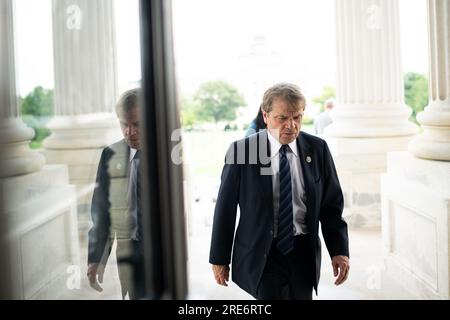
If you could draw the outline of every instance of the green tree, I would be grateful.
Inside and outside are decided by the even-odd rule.
[[[53,105],[54,103],[53,90],[47,90],[40,86],[38,86],[22,100],[21,111],[22,115],[30,115],[38,117],[47,117],[53,115]]]
[[[322,91],[320,95],[313,98],[312,100],[314,104],[319,105],[320,105],[321,111],[322,113],[324,110],[324,105],[327,100],[331,98],[335,98],[336,96],[336,90],[334,87],[330,86],[326,86],[322,88]]]
[[[202,122],[205,119],[198,117],[200,107],[199,106],[198,102],[194,100],[192,96],[183,96],[180,101],[181,123],[184,128],[188,130],[192,130],[195,124]]]
[[[246,105],[244,98],[239,93],[237,89],[228,83],[223,81],[210,81],[202,84],[193,99],[198,103],[199,108],[197,114],[200,120],[213,121],[216,123],[222,120],[232,121],[236,119],[236,109]]]
[[[418,123],[416,119],[417,114],[422,111],[428,103],[429,97],[428,80],[425,75],[417,73],[411,72],[407,72],[404,77],[404,88],[405,100],[406,104],[412,108],[412,113],[410,119],[416,123]]]
[[[47,90],[39,86],[38,86],[24,98],[18,98],[21,106],[21,112],[23,121],[29,126],[35,130],[35,136],[29,145],[33,148],[40,148],[43,140],[50,135],[50,130],[45,125],[53,114],[54,102],[54,97],[53,90]]]

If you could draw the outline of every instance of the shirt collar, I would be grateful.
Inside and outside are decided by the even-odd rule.
[[[135,149],[130,147],[130,156],[129,161],[131,162],[135,155],[136,155],[137,149]]]
[[[269,142],[270,144],[270,157],[273,158],[278,155],[280,147],[281,149],[282,144],[274,137],[272,135],[269,129],[267,129]],[[295,138],[291,143],[288,144],[293,154],[297,157],[298,157],[298,152],[296,140]]]

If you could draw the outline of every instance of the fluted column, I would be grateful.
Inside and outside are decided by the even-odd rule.
[[[117,136],[117,119],[113,112],[115,101],[117,97],[117,79],[115,33],[113,6],[113,0],[53,0],[53,32],[54,54],[55,92],[55,116],[49,124],[52,134],[43,144],[48,149],[74,149],[97,148],[103,147]]]
[[[403,79],[400,60],[399,19],[397,0],[336,0],[337,39],[337,97],[338,105],[333,114],[333,124],[326,129],[325,134],[331,137],[383,137],[413,135],[416,131],[415,126],[408,120],[411,110],[404,103]]]
[[[18,105],[16,89],[15,64],[14,51],[13,8],[12,0],[2,0],[0,3],[0,152],[0,177],[7,177],[30,173],[40,170],[46,161],[43,156],[35,152],[30,150],[28,144],[34,135],[34,131],[25,124],[21,119]]]
[[[352,227],[379,227],[381,223],[380,175],[386,171],[386,159],[388,152],[406,150],[409,142],[417,131],[417,126],[408,120],[411,110],[404,102],[403,76],[401,66],[400,49],[398,0],[336,0],[337,81],[337,104],[331,114],[333,123],[325,129],[324,136],[329,144],[335,161],[345,198],[344,216]]]
[[[121,135],[118,121],[114,111],[115,102],[118,96],[117,81],[115,27],[114,14],[114,0],[52,0],[55,91],[55,115],[48,125],[52,133],[44,142],[45,154],[49,163],[68,164],[70,183],[77,185],[78,209],[78,224],[82,235],[86,234],[86,230],[89,226],[89,211],[97,168],[101,152],[104,147],[120,139]]]
[[[450,161],[450,20],[450,3],[446,0],[427,0],[429,49],[429,104],[424,111],[418,114],[417,119],[425,131],[409,143],[409,151],[417,157],[435,160],[443,160]]]

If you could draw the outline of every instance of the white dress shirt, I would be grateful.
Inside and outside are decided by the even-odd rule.
[[[299,155],[296,140],[295,140],[288,145],[290,149],[286,154],[290,167],[292,188],[293,220],[295,231],[295,235],[304,234],[308,233],[305,219],[307,210],[306,205],[306,198],[303,175],[299,158]],[[282,146],[279,141],[272,136],[268,129],[268,137],[270,145],[270,152],[272,175],[273,198],[274,212],[274,237],[277,237],[278,231],[279,198],[279,150]]]
[[[131,162],[137,152],[137,149],[131,148],[130,146],[130,154],[129,161]]]

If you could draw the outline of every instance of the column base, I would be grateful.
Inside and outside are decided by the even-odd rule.
[[[419,158],[425,159],[436,160],[450,161],[450,127],[436,127],[424,126],[424,133],[415,137],[409,144],[408,149],[412,154]]]
[[[411,141],[409,145],[409,151],[417,157],[425,159],[436,160],[450,161],[450,100],[445,101],[431,101],[429,106],[426,107],[425,110],[417,115],[417,119],[422,125],[424,132]]]
[[[117,141],[121,138],[120,129],[116,114],[110,113],[97,113],[95,114],[89,114],[74,116],[56,116],[49,122],[48,126],[52,133],[48,138],[44,140],[43,144],[46,149],[53,150],[63,150],[94,149],[102,148],[110,143]]]
[[[36,152],[30,150],[26,152],[22,152],[22,156],[17,158],[0,159],[0,177],[9,177],[22,175],[32,173],[40,170],[45,163],[45,158],[40,154]],[[28,141],[23,146],[24,148],[28,148]],[[2,148],[2,152],[8,152],[4,151]]]
[[[437,161],[418,159],[408,152],[394,152],[388,154],[387,163],[387,173],[382,176],[381,184],[382,200],[382,232],[385,260],[388,274],[398,280],[401,284],[419,298],[426,299],[449,299],[449,276],[450,272],[449,257],[450,178],[450,163]]]
[[[40,170],[45,163],[45,158],[37,152],[30,150],[28,144],[34,135],[34,131],[30,128],[19,118],[9,118],[0,122],[0,177],[9,177],[32,173]]]
[[[86,235],[90,224],[90,208],[98,165],[101,154],[104,147],[122,139],[121,133],[116,115],[112,113],[99,113],[74,116],[60,116],[56,117],[49,123],[49,127],[52,131],[52,135],[43,142],[45,149],[43,152],[49,164],[65,164],[68,166],[70,183],[76,186],[77,194],[77,208],[80,234]]]
[[[97,149],[60,150],[43,150],[43,151],[48,163],[55,163],[53,164],[63,163],[67,165],[70,184],[75,186],[77,202],[78,228],[83,241],[86,240],[87,234],[91,223],[90,210],[93,193],[95,186],[95,180],[99,161],[101,156],[102,148]]]
[[[406,136],[404,137],[380,138],[326,138],[333,156],[344,196],[344,216],[350,227],[356,228],[365,227],[381,227],[380,187],[380,175],[386,171],[386,153],[391,151],[406,150],[408,143],[414,136]]]
[[[346,104],[340,103],[331,113],[333,123],[325,129],[325,136],[337,138],[368,138],[391,137],[408,136],[416,134],[418,129],[416,125],[408,120],[411,113],[411,108],[403,103],[380,103],[364,104],[360,103],[352,104]]]

